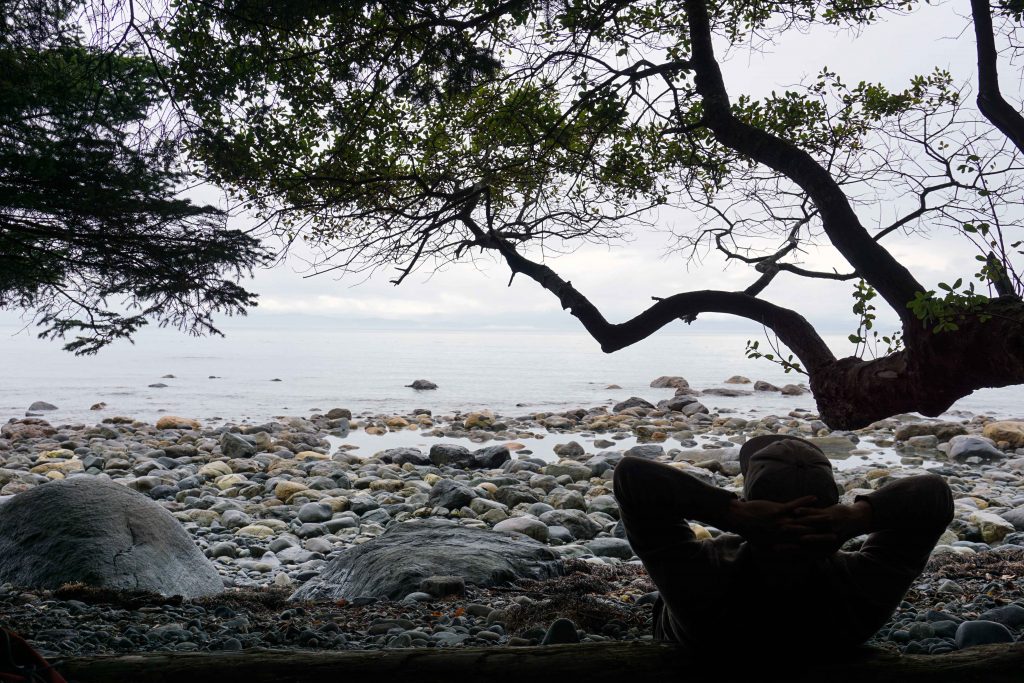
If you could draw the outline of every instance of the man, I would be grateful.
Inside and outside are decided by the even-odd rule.
[[[654,615],[655,639],[677,642],[699,652],[782,654],[796,649],[817,655],[862,644],[886,622],[926,563],[937,540],[952,519],[952,495],[942,478],[931,474],[895,480],[849,505],[840,504],[830,461],[812,443],[796,437],[769,435],[750,439],[740,449],[743,497],[707,484],[671,466],[632,457],[621,460],[614,473],[614,487],[628,539],[660,592]],[[698,541],[686,521],[695,520],[727,532],[713,539]],[[862,534],[870,534],[858,552],[839,551],[844,541]]]

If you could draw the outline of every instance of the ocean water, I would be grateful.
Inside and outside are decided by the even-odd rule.
[[[650,381],[660,375],[682,375],[697,389],[722,386],[725,379],[737,374],[778,384],[798,383],[804,378],[764,361],[744,358],[745,334],[662,333],[614,354],[604,354],[586,333],[565,331],[399,331],[284,328],[258,325],[230,332],[227,338],[192,338],[167,330],[146,331],[134,345],[121,344],[88,358],[75,357],[14,327],[0,327],[0,421],[23,416],[29,404],[40,399],[59,406],[45,417],[55,423],[97,422],[105,416],[124,415],[152,422],[165,413],[197,418],[262,421],[280,415],[305,415],[339,406],[355,413],[404,413],[426,407],[438,414],[487,408],[508,416],[610,404],[635,395],[654,401],[671,396],[672,389],[650,389]],[[701,399],[706,405],[753,417],[815,407],[811,396],[788,397],[760,392],[753,396],[734,398],[707,396]],[[1008,417],[1024,417],[1024,394],[1019,387],[980,391],[954,405],[954,410]],[[420,377],[437,383],[437,391],[416,391],[405,386]],[[89,411],[99,401],[108,404],[104,411]],[[827,340],[843,351],[841,337]]]

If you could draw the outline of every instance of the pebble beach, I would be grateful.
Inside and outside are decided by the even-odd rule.
[[[1018,416],[955,414],[934,420],[903,414],[855,431],[832,431],[805,408],[751,419],[711,408],[716,391],[746,392],[754,403],[760,391],[781,391],[734,376],[724,389],[696,390],[679,377],[659,377],[648,394],[608,406],[507,415],[488,410],[434,414],[425,390],[421,408],[404,414],[358,413],[340,407],[263,422],[202,421],[168,414],[153,423],[97,412],[94,424],[63,424],[48,419],[44,404],[0,427],[0,510],[19,495],[54,482],[87,477],[108,480],[143,495],[168,512],[216,570],[223,594],[184,598],[139,591],[110,591],[79,584],[37,589],[9,581],[0,585],[0,620],[49,657],[151,651],[217,651],[256,648],[331,649],[492,646],[501,647],[557,642],[649,639],[654,588],[625,540],[610,482],[616,461],[629,454],[665,462],[715,485],[740,490],[739,444],[758,434],[792,434],[813,440],[831,459],[846,501],[897,478],[930,472],[943,476],[954,492],[955,515],[926,569],[890,622],[875,635],[870,644],[907,653],[942,653],[976,644],[1020,640],[1024,634],[1024,421]],[[405,523],[438,519],[461,528],[521,534],[544,547],[565,566],[562,576],[516,579],[487,586],[457,581],[425,583],[390,598],[358,594],[328,599],[302,599],[335,559]],[[713,528],[694,525],[699,538],[722,533]]]

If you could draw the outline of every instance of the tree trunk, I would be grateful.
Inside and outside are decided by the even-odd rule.
[[[1024,303],[1013,297],[990,300],[981,312],[993,316],[982,323],[977,315],[964,316],[957,320],[958,330],[934,333],[926,330],[906,337],[905,350],[869,362],[851,356],[811,370],[810,383],[823,421],[834,429],[858,429],[895,414],[914,411],[929,416],[937,416],[946,410],[957,400],[981,388],[1000,387],[1024,383]]]
[[[109,683],[113,681],[132,681],[140,683],[220,683],[240,680],[249,683],[309,683],[334,680],[371,681],[414,681],[418,683],[447,683],[467,676],[490,683],[521,683],[525,680],[647,682],[711,680],[717,683],[774,680],[841,683],[884,682],[971,683],[1020,683],[1024,678],[1024,643],[983,646],[941,655],[902,655],[866,648],[850,655],[812,664],[796,655],[783,666],[768,670],[761,666],[739,671],[741,658],[727,660],[688,655],[669,643],[621,643],[512,648],[423,649],[376,651],[277,651],[259,650],[229,653],[145,653],[113,656],[69,658],[55,662],[60,673],[80,683]]]

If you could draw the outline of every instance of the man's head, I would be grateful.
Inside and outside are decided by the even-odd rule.
[[[817,496],[813,507],[827,507],[838,503],[838,489],[832,473],[832,465],[820,449],[804,439],[782,435],[762,435],[749,440],[740,448],[740,464],[744,479],[743,495],[746,500],[767,500],[777,502],[787,502],[808,495]]]

